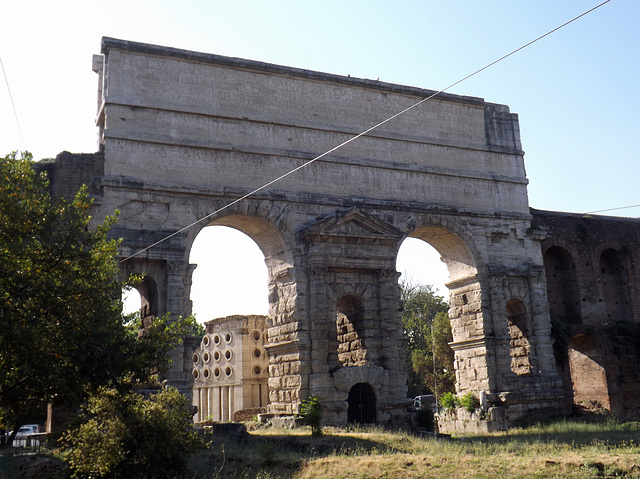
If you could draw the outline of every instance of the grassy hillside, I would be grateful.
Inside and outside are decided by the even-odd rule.
[[[208,450],[193,458],[192,469],[196,477],[219,478],[293,478],[305,479],[382,478],[505,478],[539,477],[544,478],[640,477],[640,422],[620,423],[610,420],[605,422],[587,422],[565,421],[488,435],[445,438],[419,437],[401,432],[391,432],[376,428],[350,430],[326,428],[322,437],[311,437],[309,429],[281,430],[267,428],[250,430],[250,436],[241,439],[217,438],[211,440]]]

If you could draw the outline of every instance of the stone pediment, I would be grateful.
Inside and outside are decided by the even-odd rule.
[[[332,242],[367,243],[396,242],[405,236],[403,232],[386,222],[355,208],[331,216],[322,219],[303,230],[302,237],[305,242]]]

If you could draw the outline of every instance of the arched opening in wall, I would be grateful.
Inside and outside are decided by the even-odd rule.
[[[578,409],[588,411],[600,411],[604,409],[611,411],[611,405],[607,383],[607,374],[604,364],[604,356],[601,347],[592,335],[584,334],[579,334],[570,341],[568,355],[572,385],[573,399],[574,406]]]
[[[189,261],[197,266],[192,275],[191,299],[196,320],[203,323],[213,319],[239,314],[244,315],[254,314],[263,315],[268,314],[268,272],[262,251],[251,237],[239,230],[224,226],[206,226],[198,235],[193,243]]]
[[[507,303],[506,309],[507,315],[507,323],[509,332],[510,344],[511,370],[518,376],[525,376],[531,374],[531,344],[529,339],[528,320],[526,308],[523,302],[517,298],[512,298]]]
[[[433,292],[448,302],[449,291],[445,284],[449,281],[449,274],[446,264],[442,261],[440,253],[429,243],[417,238],[407,237],[402,243],[399,249],[396,261],[396,268],[401,274],[399,279],[400,283],[408,286],[429,285],[433,287]]]
[[[555,246],[548,248],[544,255],[544,263],[547,285],[547,294],[550,310],[550,316],[552,321],[560,321],[566,324],[582,324],[581,318],[580,299],[577,280],[575,264],[570,254],[563,248]]]
[[[282,324],[290,314],[291,304],[295,304],[295,285],[289,272],[293,265],[292,253],[287,247],[281,234],[266,221],[253,216],[232,214],[217,219],[201,230],[190,233],[190,263],[197,265],[192,275],[191,297],[194,312],[199,322],[205,323],[213,319],[235,316],[267,315],[264,325],[254,317],[241,320],[251,322],[251,334],[246,336],[246,341],[253,347],[241,348],[241,331],[228,331],[220,327],[224,322],[214,322],[210,329],[210,352],[216,367],[212,371],[213,384],[196,384],[194,388],[194,404],[198,409],[214,411],[213,418],[217,421],[229,420],[238,410],[265,406],[269,403],[268,372],[274,372],[263,361],[265,354],[262,341],[267,341],[268,328],[276,324]],[[269,341],[277,342],[283,339],[269,337]],[[243,362],[248,367],[235,367]],[[238,324],[239,319],[235,317],[233,324]]]
[[[609,321],[623,321],[632,319],[631,312],[630,297],[626,270],[619,252],[613,249],[608,249],[602,252],[600,259],[602,297],[605,303],[606,316]]]
[[[329,362],[331,370],[341,367],[359,366],[363,366],[367,364],[367,350],[365,344],[365,333],[366,329],[363,324],[364,320],[365,310],[363,303],[356,295],[346,295],[339,299],[336,306],[336,317],[335,330],[330,327],[329,336]]]
[[[369,383],[358,383],[353,386],[350,391],[348,397],[348,423],[363,424],[371,424],[375,423],[377,419],[376,404],[376,397],[374,388]]]
[[[154,279],[147,274],[142,281],[134,287],[127,291],[123,291],[122,302],[123,300],[123,314],[129,314],[138,312],[144,324],[145,318],[149,318],[158,315],[158,288]]]
[[[459,236],[447,229],[435,226],[419,228],[409,234],[401,246],[397,260],[397,266],[400,272],[404,273],[399,263],[401,256],[405,256],[404,248],[416,249],[417,253],[408,262],[413,261],[414,266],[408,269],[407,278],[411,280],[411,276],[425,277],[425,269],[432,270],[428,277],[433,278],[431,282],[442,296],[447,297],[447,289],[451,296],[462,283],[466,286],[476,281],[477,270],[474,258],[469,248]],[[428,263],[421,262],[424,258]]]
[[[476,320],[481,314],[481,300],[480,289],[474,257],[466,243],[457,235],[448,229],[437,226],[426,226],[417,229],[410,233],[400,246],[396,262],[397,270],[401,272],[400,282],[408,281],[410,285],[432,285],[435,293],[449,303],[449,324],[432,325],[431,341],[437,336],[439,343],[435,344],[436,358],[429,367],[430,374],[418,372],[425,370],[424,365],[411,347],[413,343],[419,345],[419,342],[408,341],[407,357],[408,361],[408,395],[413,396],[430,392],[440,394],[452,389],[456,379],[455,364],[464,364],[466,355],[474,354],[466,346],[456,351],[457,342],[463,343],[465,339],[482,334],[482,321]],[[468,383],[467,387],[478,390],[480,386]],[[408,338],[413,332],[405,327],[405,334]],[[415,337],[420,337],[422,333],[418,330]],[[452,329],[449,333],[447,325]],[[432,335],[436,330],[438,335]]]

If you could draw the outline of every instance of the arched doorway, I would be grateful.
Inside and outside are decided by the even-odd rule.
[[[373,387],[367,383],[358,383],[351,388],[348,398],[348,422],[352,424],[372,424],[376,423],[376,396]]]
[[[602,348],[595,338],[588,334],[579,334],[570,341],[568,355],[572,383],[573,403],[576,408],[588,411],[596,411],[604,409],[611,411],[611,406],[609,390],[607,382],[607,375]]]

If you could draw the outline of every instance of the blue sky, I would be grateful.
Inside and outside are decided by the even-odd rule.
[[[97,131],[94,124],[97,96],[97,77],[91,70],[92,54],[99,53],[101,36],[106,36],[244,58],[338,74],[440,90],[602,2],[595,0],[500,0],[481,2],[469,0],[431,1],[261,1],[120,1],[25,1],[4,3],[0,8],[0,53],[22,131],[20,136],[4,79],[0,78],[0,153],[22,148],[32,151],[37,159],[55,156],[59,151],[90,152],[97,149]],[[640,171],[636,142],[640,124],[640,28],[640,3],[636,0],[612,0],[600,8],[498,64],[449,90],[453,93],[480,97],[491,102],[506,104],[519,116],[531,207],[550,210],[588,212],[640,204],[637,184]],[[640,208],[627,208],[602,214],[639,217]],[[225,311],[201,313],[205,315],[229,314]],[[222,250],[239,250],[226,244]],[[428,278],[419,281],[442,283]]]

